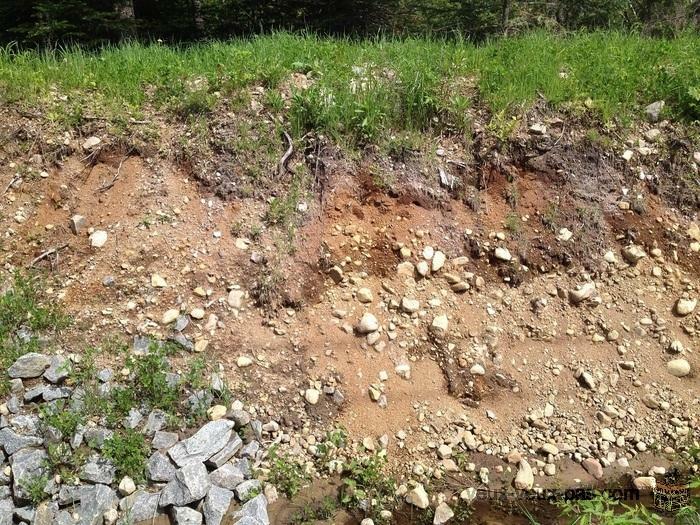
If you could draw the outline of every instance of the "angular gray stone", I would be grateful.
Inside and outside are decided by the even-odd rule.
[[[172,513],[173,520],[176,525],[201,525],[203,517],[202,514],[191,508],[187,507],[174,507]],[[207,525],[210,523],[207,520]]]
[[[96,483],[108,485],[113,482],[116,472],[115,466],[108,460],[99,456],[92,455],[85,464],[79,476],[81,480]]]
[[[131,408],[128,415],[124,418],[122,423],[125,428],[133,429],[137,427],[143,419],[143,414],[139,410],[135,408]]]
[[[244,504],[238,511],[233,514],[233,523],[236,525],[269,525],[270,523],[267,511],[267,501],[264,495],[260,494]]]
[[[102,525],[103,519],[103,514],[110,509],[117,507],[118,499],[116,492],[106,485],[98,484],[93,486],[82,486],[80,493],[80,506],[78,512],[80,516],[80,525]]]
[[[148,417],[144,428],[143,433],[148,436],[152,436],[156,432],[163,429],[167,424],[167,420],[168,416],[165,412],[159,409],[155,409],[151,411]]]
[[[62,506],[71,505],[79,501],[81,494],[81,486],[69,485],[62,485],[60,489],[58,494],[58,498],[57,502]]]
[[[13,525],[13,517],[14,505],[12,499],[8,498],[4,499],[0,499],[0,525]]]
[[[245,458],[234,463],[229,463],[225,464],[210,474],[210,480],[214,485],[231,490],[235,489],[238,485],[250,477],[251,474],[248,462]]]
[[[217,468],[223,465],[231,459],[242,447],[243,443],[239,435],[233,432],[230,441],[223,448],[209,459],[206,462],[209,467]]]
[[[44,378],[51,383],[56,384],[61,382],[69,376],[70,370],[70,361],[65,357],[57,355],[53,355],[50,359],[50,363],[43,375]]]
[[[18,358],[10,367],[7,371],[10,378],[35,378],[42,375],[50,365],[50,359],[46,355],[34,352],[30,352]]]
[[[45,402],[50,402],[59,399],[64,399],[69,398],[72,393],[72,389],[68,387],[60,387],[48,386],[43,389],[42,397]]]
[[[257,492],[258,494],[261,490],[261,484],[259,480],[255,479],[250,479],[252,480],[247,480],[239,484],[235,487],[235,492],[237,497],[240,501],[244,502],[250,499]]]
[[[114,435],[113,431],[105,428],[99,427],[89,427],[85,429],[83,436],[84,441],[92,448],[96,448],[101,449],[105,441],[109,439]]]
[[[31,402],[37,399],[42,397],[47,387],[48,386],[41,384],[28,389],[24,393],[23,398],[25,402]]]
[[[55,502],[43,502],[36,508],[34,520],[32,521],[32,525],[55,525],[55,517],[58,510],[58,504]]]
[[[160,431],[156,431],[153,437],[152,444],[152,449],[160,450],[167,449],[175,445],[179,441],[179,437],[177,433],[172,432]]]
[[[168,450],[168,454],[177,465],[181,467],[189,464],[204,462],[216,454],[224,448],[230,440],[233,430],[233,422],[223,419],[206,423],[199,431],[189,438],[176,444]]]
[[[121,500],[119,504],[120,509],[131,521],[126,523],[138,523],[142,521],[153,521],[159,514],[158,504],[161,496],[161,492],[155,493],[149,493],[142,491],[138,491],[133,494]]]
[[[75,521],[71,513],[66,510],[61,510],[56,516],[55,525],[74,525]]]
[[[41,446],[44,441],[42,438],[35,436],[23,435],[19,434],[9,427],[0,429],[0,444],[7,455],[11,455],[24,448]]]
[[[163,489],[161,495],[159,503],[160,507],[165,507],[169,505],[180,506],[184,506],[204,498],[211,485],[205,465],[201,463],[189,463],[177,471],[174,479],[169,482]]]
[[[239,455],[241,457],[252,459],[255,459],[260,449],[260,444],[256,441],[251,441],[242,448]]]
[[[216,486],[212,486],[206,496],[202,510],[205,518],[206,525],[220,525],[229,508],[234,495],[232,491]]]
[[[175,476],[177,469],[168,458],[168,457],[160,452],[155,452],[148,460],[146,468],[148,479],[157,482],[170,482]]]
[[[12,468],[13,476],[13,490],[16,498],[26,499],[28,495],[23,485],[26,482],[38,477],[47,475],[46,463],[47,459],[47,452],[41,449],[24,448],[10,456],[10,464]]]

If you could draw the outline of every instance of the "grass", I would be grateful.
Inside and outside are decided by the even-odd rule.
[[[104,456],[111,460],[116,468],[118,477],[129,476],[137,483],[145,481],[145,469],[147,460],[150,452],[150,448],[146,442],[143,434],[132,429],[127,429],[115,434],[111,438],[106,440],[102,449]]]
[[[288,456],[279,456],[275,445],[268,450],[267,456],[270,466],[268,481],[290,499],[297,495],[301,489],[309,482],[310,478],[306,471],[304,466],[293,458]]]
[[[18,273],[13,276],[9,289],[0,296],[0,365],[4,371],[19,357],[26,353],[39,350],[38,336],[42,334],[60,330],[69,324],[70,320],[56,303],[45,302],[40,292],[42,283],[40,277],[36,275],[23,275]],[[6,375],[3,371],[0,381],[0,395],[7,393],[8,383]],[[20,337],[18,331],[25,328],[26,336]]]
[[[666,100],[666,115],[689,120],[700,118],[700,36],[688,32],[674,39],[660,39],[613,32],[580,33],[563,36],[537,32],[517,37],[492,41],[479,46],[460,40],[409,39],[397,40],[381,38],[357,41],[278,33],[246,40],[204,43],[183,47],[131,43],[105,48],[95,54],[74,48],[63,51],[18,51],[12,46],[0,51],[0,96],[5,103],[48,104],[57,119],[76,124],[86,115],[102,114],[139,116],[150,106],[165,107],[179,118],[209,114],[220,100],[247,100],[241,94],[254,84],[269,89],[261,101],[268,111],[285,112],[296,139],[310,130],[351,138],[358,143],[376,142],[389,130],[463,129],[470,125],[465,111],[476,103],[485,104],[495,117],[493,128],[506,137],[514,124],[510,117],[542,96],[554,106],[593,113],[605,120],[639,118],[643,107],[658,99]],[[292,73],[306,73],[311,87],[302,89],[289,85]],[[57,100],[55,89],[68,100]],[[291,96],[285,105],[283,94]]]

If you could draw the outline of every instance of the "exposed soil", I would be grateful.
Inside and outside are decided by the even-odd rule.
[[[159,322],[166,309],[204,307],[205,318],[191,321],[184,334],[193,342],[207,339],[206,362],[221,367],[234,393],[262,419],[278,421],[288,436],[288,450],[303,457],[310,437],[342,425],[353,442],[388,435],[389,470],[400,479],[409,478],[416,462],[440,470],[434,449],[458,430],[477,429],[482,448],[467,452],[477,471],[485,465],[506,486],[517,468],[504,460],[510,449],[534,457],[539,444],[565,433],[593,441],[603,425],[628,438],[626,445],[596,450],[600,457],[617,450],[604,474],[607,480],[690,461],[688,455],[673,455],[697,443],[699,401],[698,310],[683,319],[672,314],[676,300],[684,293],[697,297],[700,260],[691,231],[695,210],[678,211],[634,179],[636,170],[615,153],[592,146],[556,124],[545,138],[520,133],[510,156],[472,158],[446,138],[443,153],[411,164],[371,157],[354,164],[326,145],[314,149],[323,159],[322,175],[304,197],[295,235],[264,222],[269,195],[286,196],[290,175],[247,192],[238,191],[245,178],[235,157],[216,180],[209,178],[225,148],[207,162],[207,170],[194,162],[125,147],[104,148],[86,155],[75,137],[59,152],[43,139],[43,158],[6,146],[0,167],[2,252],[3,279],[51,248],[62,248],[33,265],[47,272],[47,297],[64,305],[75,322],[61,337],[62,344],[74,348],[99,343],[105,335],[170,337],[170,329]],[[446,268],[423,277],[398,275],[402,245],[412,251],[405,259],[417,263],[428,246],[446,254]],[[569,453],[557,466],[557,476],[536,475],[536,483],[548,487],[596,482]],[[590,277],[596,281],[600,302],[571,305],[564,292]],[[379,344],[352,331],[365,311],[380,319]],[[667,372],[666,362],[679,356],[690,362],[691,374],[678,379]],[[635,265],[627,264],[619,251],[632,242],[648,254]],[[527,424],[526,415],[554,405],[544,429]],[[273,523],[287,523],[296,503],[273,505]],[[587,391],[573,375],[579,367],[592,373],[597,389]],[[437,335],[429,327],[434,317],[446,313],[450,329]],[[92,248],[88,236],[93,229],[109,233],[105,247]],[[418,313],[403,314],[398,306],[404,296],[420,301]],[[328,391],[315,406],[305,402],[302,393],[309,388]],[[641,400],[648,393],[669,404],[665,410],[651,410]],[[455,191],[440,186],[437,167],[456,177]],[[226,298],[232,288],[247,292],[241,307],[233,307]],[[444,274],[456,274],[469,288],[454,293]],[[387,405],[371,401],[367,389],[379,384]],[[637,193],[643,194],[644,209],[621,209]],[[345,280],[336,285],[326,272],[335,265],[342,267]],[[88,222],[75,235],[68,225],[76,213]],[[374,298],[366,305],[356,300],[359,287],[371,290]],[[507,247],[514,259],[504,262],[493,255],[495,247]],[[613,422],[599,416],[611,404],[622,414]],[[463,487],[475,484],[476,473],[459,472]],[[644,454],[629,443],[653,443],[654,454]],[[671,340],[683,344],[682,355],[672,356],[667,351]],[[322,482],[309,493],[313,498],[335,487]],[[673,417],[689,432],[683,436],[670,432]],[[410,365],[409,380],[394,373],[397,365]],[[236,361],[243,355],[252,357],[254,365],[240,368]],[[150,285],[153,273],[165,278],[166,287]],[[186,368],[190,354],[174,359],[174,367]],[[357,523],[352,516],[339,515],[333,523]],[[629,468],[616,466],[619,457],[629,458]],[[414,523],[400,511],[396,523]],[[563,227],[572,233],[571,240],[562,240]],[[483,375],[473,372],[475,363],[485,368]],[[603,259],[609,249],[618,262]],[[298,153],[292,162],[308,164]],[[342,391],[342,403],[330,394]]]

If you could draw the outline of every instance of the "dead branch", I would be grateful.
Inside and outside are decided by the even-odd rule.
[[[293,152],[293,143],[291,138],[289,134],[285,131],[282,132],[288,144],[288,148],[284,154],[281,158],[279,162],[278,169],[278,177],[281,178],[287,169],[287,163]]]
[[[125,157],[121,161],[118,166],[117,171],[115,175],[110,182],[102,186],[95,191],[98,193],[102,193],[107,191],[113,187],[119,177],[122,166],[124,163],[130,156],[134,148],[132,147],[127,153]]]
[[[34,258],[31,262],[29,266],[32,267],[38,262],[52,255],[57,254],[59,251],[68,247],[68,243],[52,248],[42,253],[38,256]]]
[[[22,177],[18,175],[15,175],[10,181],[8,185],[5,188],[3,192],[3,195],[18,181],[22,179]]]

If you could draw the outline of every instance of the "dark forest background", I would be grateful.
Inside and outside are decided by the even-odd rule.
[[[700,18],[700,0],[374,0],[71,0],[0,0],[0,43],[15,42],[21,46],[58,46],[68,44],[92,46],[116,42],[125,38],[146,40],[183,41],[241,36],[278,30],[304,30],[329,35],[369,36],[378,34],[401,35],[430,34],[438,36],[458,35],[475,40],[481,40],[495,35],[512,34],[535,28],[545,28],[555,31],[587,29],[618,29],[639,31],[647,34],[668,36],[683,30],[697,29]]]

